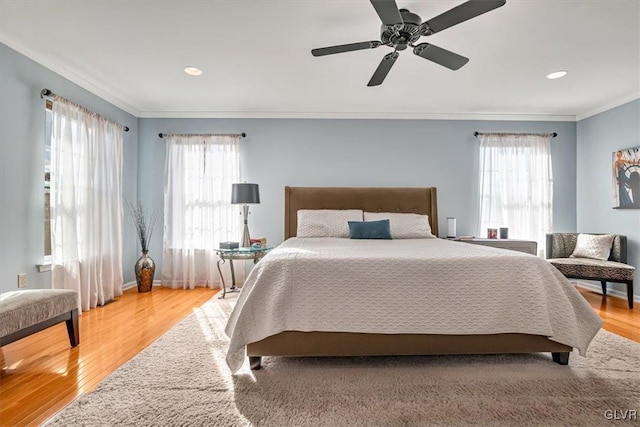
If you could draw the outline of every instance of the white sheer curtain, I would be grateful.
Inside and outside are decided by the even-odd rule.
[[[508,134],[480,134],[480,199],[478,235],[482,237],[486,236],[487,228],[509,227],[509,238],[532,240],[538,242],[538,255],[544,255],[545,235],[552,231],[552,207],[553,191],[552,164],[550,150],[550,135]]]
[[[240,228],[240,220],[239,211],[230,204],[232,183],[239,181],[240,171],[238,146],[240,137],[211,135],[168,135],[166,142],[167,146],[165,170],[163,259],[162,268],[162,286],[177,288],[192,289],[197,286],[220,287],[220,278],[216,267],[217,257],[213,249],[218,247],[220,241],[237,240]],[[237,268],[236,271],[242,278],[243,268]]]
[[[50,203],[53,270],[51,287],[77,290],[79,294],[78,308],[85,311],[105,303],[122,294],[122,169],[123,131],[120,125],[116,124],[62,98],[56,97],[53,102],[51,140],[51,196]]]

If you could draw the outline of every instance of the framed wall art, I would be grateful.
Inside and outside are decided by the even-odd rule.
[[[612,160],[613,182],[613,209],[640,209],[640,146],[631,148],[619,150],[613,153]]]

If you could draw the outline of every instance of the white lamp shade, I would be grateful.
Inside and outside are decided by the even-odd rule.
[[[454,217],[447,217],[447,237],[456,237],[456,218]]]

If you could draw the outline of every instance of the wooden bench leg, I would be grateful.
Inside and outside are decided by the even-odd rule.
[[[629,309],[633,309],[634,304],[633,297],[633,281],[630,281],[626,283],[627,287],[627,293],[628,303]]]
[[[251,370],[257,370],[261,369],[261,357],[259,356],[250,356],[249,358],[250,366]]]
[[[68,320],[66,320],[66,324],[70,343],[71,347],[76,347],[79,343],[79,336],[78,313],[78,309],[75,309],[70,312],[71,318]]]
[[[601,281],[602,293],[603,296],[606,296],[607,294],[607,290],[606,283],[608,282],[604,281]]]
[[[562,365],[568,365],[569,357],[570,353],[568,352],[552,352],[552,358],[554,362],[559,364]]]

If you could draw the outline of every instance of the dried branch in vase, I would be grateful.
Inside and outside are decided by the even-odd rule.
[[[139,199],[135,205],[132,202],[127,200],[126,203],[136,228],[137,235],[141,245],[142,251],[148,251],[149,244],[157,218],[158,212],[157,208],[148,213],[148,210]]]

